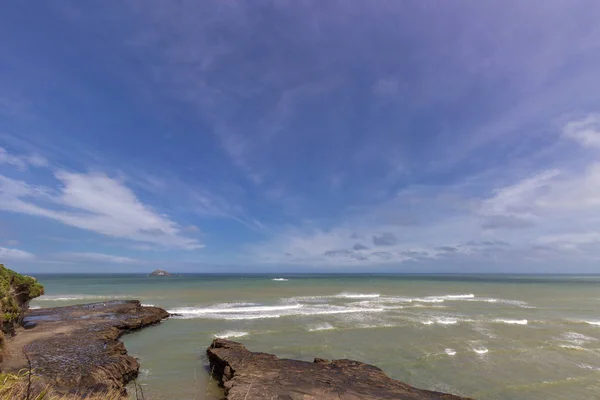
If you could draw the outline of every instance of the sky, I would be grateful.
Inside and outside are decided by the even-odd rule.
[[[50,2],[4,2],[0,16],[0,263],[23,272],[146,272],[158,268],[179,272],[426,272],[449,273],[503,272],[600,273],[600,2],[571,0],[414,2],[345,0],[341,1],[159,1],[87,2],[58,0]]]

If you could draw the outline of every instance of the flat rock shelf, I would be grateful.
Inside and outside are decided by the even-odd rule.
[[[27,356],[31,362],[34,372],[60,392],[75,392],[82,394],[116,389],[125,394],[125,385],[138,375],[139,365],[137,360],[128,354],[123,344],[117,339],[123,334],[156,324],[169,316],[168,312],[160,308],[142,306],[138,300],[116,300],[90,304],[31,310],[26,314],[23,327],[14,338],[9,341],[3,369],[15,371],[27,367]]]
[[[316,358],[313,363],[288,359],[282,359],[270,354],[249,351],[243,344],[224,339],[215,339],[207,350],[212,375],[224,387],[226,399],[231,400],[330,400],[396,399],[401,400],[473,400],[451,394],[419,389],[390,378],[380,369],[374,366],[351,360],[339,360],[329,361]]]

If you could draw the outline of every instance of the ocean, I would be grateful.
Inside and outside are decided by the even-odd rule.
[[[205,350],[214,337],[224,337],[244,343],[250,350],[269,352],[281,357],[312,361],[314,357],[331,359],[349,358],[379,366],[391,377],[421,388],[449,392],[482,400],[579,400],[600,399],[600,276],[515,275],[189,275],[166,277],[123,275],[37,275],[47,294],[32,302],[32,307],[52,307],[121,298],[136,299],[181,314],[158,325],[123,337],[126,347],[141,363],[139,382],[147,399],[219,399],[221,392],[208,374]]]

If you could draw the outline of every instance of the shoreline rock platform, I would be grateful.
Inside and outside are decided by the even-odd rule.
[[[412,400],[473,400],[467,398],[445,393],[419,389],[388,377],[382,370],[374,366],[351,360],[337,360],[329,361],[316,358],[313,363],[288,359],[281,359],[271,354],[249,351],[240,343],[224,339],[215,339],[207,350],[211,374],[224,387],[226,400],[259,400],[264,399],[287,400],[346,400],[381,399]]]
[[[28,367],[28,357],[35,373],[59,392],[85,395],[89,393],[116,390],[126,393],[125,385],[138,375],[139,363],[133,356],[129,355],[119,337],[126,333],[159,323],[169,316],[169,312],[157,307],[146,307],[136,300],[116,300],[89,304],[30,310],[26,314],[23,321],[23,327],[18,329],[17,335],[6,343],[5,355],[2,370],[15,372]]]

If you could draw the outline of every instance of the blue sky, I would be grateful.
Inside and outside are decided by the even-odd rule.
[[[225,1],[136,1],[95,3],[72,1],[5,3],[0,18],[0,262],[27,272],[141,272],[160,267],[185,272],[600,272],[600,16],[600,3],[593,1],[402,2],[394,1]]]

